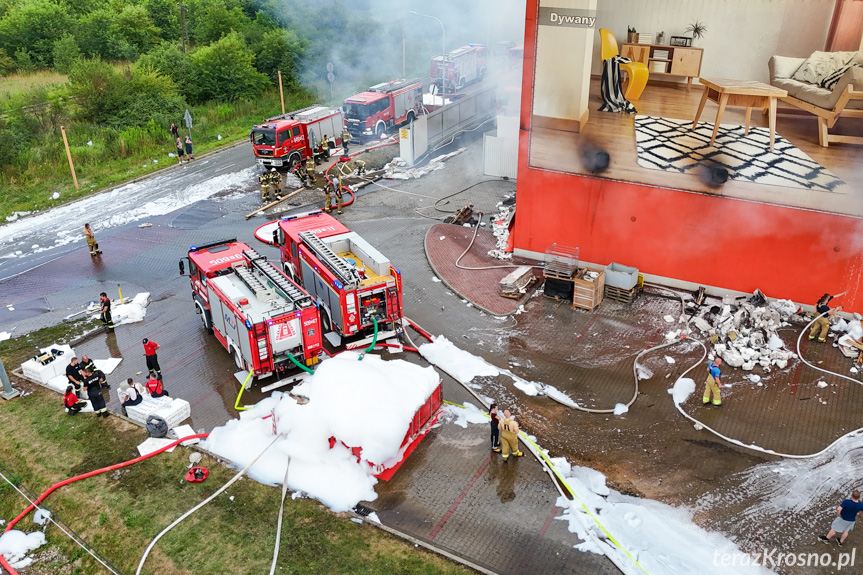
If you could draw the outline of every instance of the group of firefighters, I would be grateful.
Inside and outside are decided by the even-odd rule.
[[[317,153],[303,161],[296,163],[292,170],[293,175],[298,178],[302,186],[308,189],[317,188],[317,179],[316,166],[323,159],[329,158],[329,146],[325,135]],[[266,202],[282,200],[282,177],[275,167],[268,172],[264,172],[259,177],[259,182],[261,186],[262,201]],[[342,215],[343,201],[343,187],[340,182],[327,181],[323,188],[325,200],[324,212],[331,213],[333,205],[333,196],[335,194],[337,213]],[[343,151],[341,162],[346,162],[348,158],[348,147],[350,140],[350,135],[345,128],[341,135]],[[355,160],[357,176],[362,176],[365,172],[365,163],[361,160]]]

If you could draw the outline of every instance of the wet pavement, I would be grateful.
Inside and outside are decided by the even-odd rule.
[[[493,181],[436,204],[452,211],[472,201],[476,210],[494,214],[496,203],[514,190],[514,182],[482,177],[480,139],[463,153],[449,160],[445,168],[424,178],[364,188],[342,219],[395,263],[403,273],[406,314],[432,334],[444,334],[457,345],[525,379],[552,384],[582,406],[607,409],[632,397],[635,384],[631,362],[641,350],[661,343],[669,327],[661,317],[680,314],[680,301],[645,292],[631,305],[607,300],[594,312],[572,309],[569,303],[532,296],[521,314],[504,317],[486,312],[461,300],[490,296],[452,291],[469,272],[456,269],[449,254],[430,265],[424,244],[430,228],[441,223],[425,217],[437,200],[483,180]],[[159,355],[168,391],[191,402],[193,428],[208,430],[236,416],[234,405],[239,388],[233,360],[215,339],[205,333],[191,303],[188,279],[178,275],[177,261],[196,243],[236,237],[276,260],[277,251],[254,240],[253,229],[270,220],[267,215],[243,218],[260,204],[256,183],[249,175],[217,189],[206,199],[164,214],[124,223],[97,234],[105,254],[92,260],[81,241],[37,254],[39,266],[28,271],[25,258],[3,260],[0,283],[0,304],[16,309],[0,308],[0,330],[24,331],[53,324],[97,298],[101,290],[115,296],[118,283],[127,297],[139,291],[150,291],[152,301],[144,321],[119,327],[114,335],[97,335],[76,349],[97,358],[111,356],[125,358],[112,376],[111,409],[117,411],[116,384],[144,369],[142,337],[150,338],[162,345]],[[470,426],[465,432],[446,424],[426,439],[390,483],[379,485],[377,506],[384,522],[471,559],[498,573],[603,571],[608,565],[589,554],[557,549],[580,543],[554,517],[555,490],[547,478],[540,489],[539,464],[524,457],[512,484],[485,451],[486,426]],[[640,362],[654,374],[640,381],[638,397],[628,413],[621,416],[589,414],[570,409],[543,396],[529,397],[514,387],[509,377],[489,378],[476,382],[478,392],[516,410],[522,425],[545,449],[606,473],[613,489],[677,504],[693,504],[718,486],[731,492],[746,479],[736,474],[777,458],[730,444],[705,431],[698,431],[676,411],[667,390],[684,370],[701,357],[700,347],[685,342],[644,356]],[[746,442],[802,454],[820,450],[850,427],[863,425],[854,413],[859,386],[817,374],[797,361],[765,378],[762,388],[744,382],[745,372],[726,368],[727,404],[720,412],[686,402],[687,412]],[[757,500],[705,509],[699,520],[733,535],[742,510]],[[807,357],[846,374],[850,364],[833,347],[821,346],[806,350]],[[234,173],[252,168],[251,152],[242,145],[229,155]],[[463,387],[444,376],[444,397],[459,402],[471,399]],[[810,529],[806,522],[793,516],[785,518],[791,529]],[[244,404],[261,398],[258,385],[244,395]],[[324,201],[309,192],[300,203]],[[696,369],[696,395],[700,396],[702,379]],[[822,379],[830,385],[824,390],[812,386]],[[558,561],[558,552],[569,559],[564,568]],[[471,231],[462,227],[461,242]],[[153,227],[138,228],[144,220]]]

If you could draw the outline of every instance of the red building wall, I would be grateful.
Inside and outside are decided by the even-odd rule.
[[[841,302],[847,310],[863,311],[863,288],[859,279],[863,269],[863,222],[860,218],[697,193],[594,178],[528,167],[530,126],[535,48],[537,0],[527,0],[517,195],[514,248],[543,254],[552,242],[579,247],[582,261],[604,264],[616,262],[637,267],[643,273],[744,292],[760,289],[769,296],[812,304],[824,293],[848,292]]]

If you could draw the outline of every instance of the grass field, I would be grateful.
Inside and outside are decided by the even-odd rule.
[[[4,110],[4,105],[12,101],[17,97],[39,88],[47,88],[64,84],[68,81],[68,76],[59,73],[52,70],[42,70],[26,74],[14,74],[3,77],[0,81],[0,110]]]
[[[182,482],[191,449],[179,447],[172,453],[163,453],[135,465],[70,484],[48,497],[44,505],[122,573],[134,573],[141,555],[152,538],[175,519],[224,485],[236,472],[205,456],[200,464],[210,468],[210,478],[199,484]],[[16,386],[33,393],[0,405],[0,472],[21,488],[37,494],[60,480],[137,457],[136,446],[147,438],[143,429],[116,416],[104,420],[85,413],[70,417],[62,412],[60,395],[25,382]],[[235,573],[267,573],[272,557],[281,488],[268,487],[244,478],[162,538],[149,556],[142,573],[168,575]],[[366,574],[391,573],[420,574],[464,574],[472,572],[367,525],[353,523],[346,515],[332,513],[314,500],[287,498],[277,574]],[[20,575],[88,575],[107,571],[54,525],[46,529],[48,544],[36,552],[37,561]],[[86,321],[51,328],[0,343],[0,354],[8,370],[33,354],[34,347],[62,340],[86,328]],[[7,482],[0,478],[0,517],[9,521],[29,505]],[[27,532],[37,529],[29,515],[15,527]]]

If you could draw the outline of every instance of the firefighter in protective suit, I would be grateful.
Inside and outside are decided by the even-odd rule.
[[[340,136],[341,142],[342,140],[343,154],[345,156],[349,155],[349,150],[348,150],[351,138],[350,134],[346,126],[342,131]]]
[[[310,157],[306,159],[305,166],[305,171],[308,184],[307,188],[308,187],[315,187],[316,181],[315,167],[315,163],[314,159]]]
[[[301,162],[297,162],[294,166],[292,171],[294,175],[300,182],[301,186],[305,187],[307,182],[304,164]]]
[[[282,198],[281,193],[282,192],[281,187],[281,174],[275,169],[277,168],[272,168],[270,174],[270,184],[272,188],[272,192],[276,200],[280,200]]]
[[[504,410],[504,417],[499,423],[499,428],[501,432],[500,437],[500,441],[502,448],[502,457],[505,463],[507,461],[511,451],[514,456],[519,457],[523,456],[523,452],[520,451],[518,445],[518,438],[519,428],[517,422],[513,419],[510,410]]]
[[[264,171],[259,177],[259,182],[261,186],[261,193],[262,201],[268,201],[269,197],[270,174]]]
[[[327,214],[331,212],[332,204],[332,197],[334,185],[333,183],[328,183],[324,186],[323,191],[325,198],[325,205],[324,210]]]

